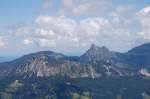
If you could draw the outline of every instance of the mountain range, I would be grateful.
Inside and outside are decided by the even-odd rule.
[[[150,43],[147,43],[140,46],[134,48],[125,53],[122,53],[111,51],[107,48],[105,46],[99,47],[93,44],[91,46],[84,54],[78,57],[79,56],[67,56],[63,54],[54,52],[52,51],[42,51],[23,56],[15,60],[8,62],[0,63],[0,74],[1,76],[6,75],[4,76],[15,75],[19,75],[25,77],[29,77],[34,76],[41,77],[58,76],[74,78],[87,77],[91,78],[95,78],[105,76],[127,76],[138,75],[140,70],[140,69],[144,68],[148,70],[150,69]]]
[[[150,55],[150,43],[147,43],[140,46],[136,47],[132,49],[127,52],[123,53],[111,51],[104,46],[100,47],[93,44],[91,46],[87,51],[80,56],[68,56],[61,53],[57,53],[52,51],[42,51],[26,55],[12,61],[0,63],[0,99],[150,99],[150,89],[149,91],[150,83],[150,66],[149,68],[150,62],[149,63]]]

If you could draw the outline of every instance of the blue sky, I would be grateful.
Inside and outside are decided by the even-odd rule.
[[[1,0],[0,3],[0,55],[20,55],[42,50],[52,50],[64,53],[68,55],[80,55],[93,43],[99,46],[107,46],[111,50],[123,52],[127,51],[133,47],[141,44],[150,41],[150,21],[148,17],[150,16],[150,0],[90,0]]]
[[[41,8],[44,1],[45,0],[10,0],[12,1],[8,0],[1,0],[0,3],[0,13],[1,11],[0,16],[1,16],[0,21],[0,26],[6,26],[12,24],[23,22],[29,22],[29,23],[33,21],[35,17],[36,17],[40,14],[42,14],[55,15],[52,13],[56,13],[53,11],[56,11],[57,8],[61,6],[60,5],[61,0],[53,0],[53,9],[49,9],[49,12],[48,10],[41,12],[43,11],[39,11],[43,8]],[[150,5],[150,0],[115,0],[113,1],[117,7],[117,5],[120,5],[128,4],[130,5],[134,5],[138,8],[136,9],[140,9],[142,8]]]

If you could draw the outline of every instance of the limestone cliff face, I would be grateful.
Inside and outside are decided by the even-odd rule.
[[[50,76],[54,76],[58,75],[60,76],[77,77],[81,77],[85,75],[88,77],[92,75],[88,73],[90,72],[89,66],[83,64],[79,64],[81,63],[75,61],[71,61],[67,58],[64,56],[62,56],[58,54],[53,55],[51,54],[55,54],[53,53],[46,55],[48,54],[43,54],[35,53],[37,54],[35,58],[30,60],[27,61],[29,62],[25,62],[19,65],[15,70],[16,73],[21,75],[25,75],[25,77],[29,77],[34,75],[40,77]]]

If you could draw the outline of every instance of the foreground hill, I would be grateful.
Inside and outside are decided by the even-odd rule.
[[[72,79],[68,78],[52,77],[41,77],[43,78],[32,77],[25,79],[23,79],[19,77],[8,77],[1,79],[0,80],[0,99],[149,99],[150,95],[150,88],[149,90],[150,84],[150,79],[143,78],[141,77],[134,76],[130,77],[108,77],[99,79],[83,78],[76,78]]]

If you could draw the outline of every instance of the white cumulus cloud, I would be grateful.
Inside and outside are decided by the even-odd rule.
[[[30,39],[27,38],[23,40],[23,42],[25,45],[29,45],[33,43],[34,42]]]
[[[123,49],[125,50],[130,47],[132,46],[132,42],[134,42],[134,34],[130,33],[130,31],[123,27],[118,28],[117,29],[115,25],[119,24],[117,23],[115,24],[113,20],[107,19],[103,17],[94,17],[88,18],[81,20],[77,20],[63,16],[40,16],[36,18],[35,22],[36,26],[32,29],[28,29],[30,28],[26,27],[26,31],[25,28],[21,27],[19,27],[20,29],[17,29],[17,31],[21,29],[26,32],[19,32],[22,33],[22,37],[26,39],[24,39],[24,44],[29,45],[34,43],[39,45],[41,47],[45,47],[54,48],[60,50],[71,51],[75,49],[78,51],[83,49],[87,48],[93,43],[100,45],[105,45],[114,50],[119,50]]]
[[[105,12],[111,10],[112,3],[111,1],[113,0],[62,0],[62,6],[59,11],[60,14],[67,15],[80,16],[84,15],[85,16],[97,16],[102,15],[107,13]]]
[[[4,38],[0,36],[0,48],[1,48],[5,46]]]
[[[141,11],[136,11],[134,7],[130,5],[122,5],[118,6],[114,9],[110,6],[112,6],[112,0],[61,0],[62,2],[61,6],[59,10],[59,14],[52,16],[47,15],[43,15],[37,16],[33,24],[35,25],[22,25],[15,28],[13,28],[12,34],[21,39],[25,45],[31,46],[32,45],[38,45],[39,48],[48,48],[51,50],[55,50],[66,53],[73,52],[77,52],[84,51],[93,43],[98,45],[101,46],[103,45],[108,47],[112,50],[119,51],[126,51],[135,46],[147,41],[150,41],[150,7],[146,7],[140,10]],[[87,16],[83,18],[78,16]],[[0,43],[1,47],[4,44]],[[52,0],[48,0],[49,3]],[[103,15],[107,14],[107,17]],[[78,17],[76,20],[76,16]],[[0,42],[2,42],[1,38]]]
[[[147,7],[146,7],[141,10],[137,13],[139,21],[141,24],[141,28],[142,28],[140,32],[139,33],[140,36],[144,39],[148,41],[150,41],[150,6],[149,6]]]

